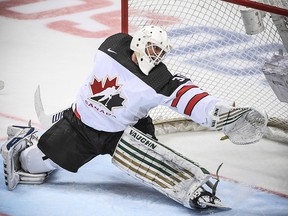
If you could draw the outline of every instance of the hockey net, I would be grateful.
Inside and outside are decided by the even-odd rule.
[[[231,0],[230,2],[218,0],[122,0],[122,31],[132,34],[138,29],[146,25],[154,24],[166,29],[173,45],[173,49],[170,55],[164,61],[172,73],[180,73],[190,78],[194,83],[207,91],[212,95],[225,99],[231,103],[236,102],[236,106],[251,106],[265,110],[269,117],[269,128],[281,128],[280,136],[284,135],[284,139],[287,143],[288,125],[288,103],[280,102],[268,83],[262,71],[263,65],[275,55],[287,55],[288,43],[279,32],[274,20],[280,17],[288,25],[288,19],[287,15],[288,4],[287,0],[269,0],[255,1]],[[160,106],[152,110],[150,114],[155,124],[162,124],[160,133],[191,130],[201,130],[201,127],[194,124],[175,112],[165,107]],[[242,17],[244,12],[252,9],[241,5],[244,2],[251,2],[250,6],[257,10],[261,17],[261,22],[254,33],[247,33]],[[268,138],[278,139],[278,134],[267,130]]]

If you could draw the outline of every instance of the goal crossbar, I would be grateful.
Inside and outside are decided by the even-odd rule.
[[[277,14],[279,15],[288,16],[288,10],[284,8],[277,7],[272,5],[261,3],[263,2],[259,2],[248,0],[220,0],[223,1],[231,3],[238,5],[241,5],[247,7],[253,8],[255,9],[264,11]]]

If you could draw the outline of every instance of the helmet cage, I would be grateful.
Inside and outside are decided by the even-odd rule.
[[[145,52],[149,59],[152,64],[157,65],[165,59],[167,55],[167,52],[164,47],[160,47],[154,43],[148,41],[145,47]]]
[[[135,52],[139,67],[144,74],[148,75],[152,68],[159,64],[159,63],[163,61],[172,48],[169,40],[167,34],[167,32],[159,27],[155,26],[146,26],[139,31],[135,33],[130,44],[130,48]]]

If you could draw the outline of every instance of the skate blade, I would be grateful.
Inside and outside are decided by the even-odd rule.
[[[215,204],[203,201],[200,203],[202,204],[210,207],[217,208],[224,210],[231,210],[232,208],[227,206],[222,203],[215,203]]]

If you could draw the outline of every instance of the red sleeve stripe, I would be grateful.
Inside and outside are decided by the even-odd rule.
[[[185,86],[183,87],[177,92],[176,97],[172,102],[171,106],[174,107],[176,107],[179,101],[183,94],[184,94],[189,90],[193,88],[197,88],[197,86],[193,85],[188,85],[190,86]]]
[[[185,114],[190,116],[196,104],[202,99],[209,95],[207,92],[204,92],[196,95],[192,98],[191,99],[187,105],[184,112]]]

